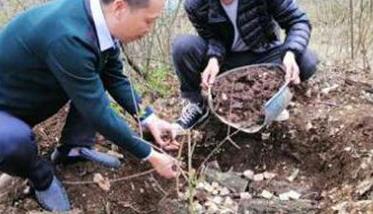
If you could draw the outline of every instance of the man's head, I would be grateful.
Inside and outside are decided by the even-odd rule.
[[[104,15],[109,29],[113,36],[125,43],[128,43],[139,39],[148,33],[152,28],[155,21],[160,15],[163,9],[164,5],[164,0],[101,0],[103,7]]]

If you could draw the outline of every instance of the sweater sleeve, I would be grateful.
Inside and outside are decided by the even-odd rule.
[[[134,89],[129,80],[128,77],[123,74],[123,64],[120,58],[120,48],[116,47],[115,49],[111,50],[108,57],[108,61],[101,75],[102,81],[103,79],[104,86],[117,103],[125,109],[129,113],[135,118],[139,119],[142,121],[151,115],[155,111],[149,106],[143,106],[141,97],[138,94]]]
[[[303,53],[307,47],[310,39],[311,29],[311,25],[309,20],[307,16],[296,4],[294,0],[267,0],[269,7],[269,11],[282,28],[286,30],[286,37],[284,45],[286,51],[290,50],[299,55]]]
[[[57,39],[51,43],[46,59],[46,63],[71,101],[85,119],[91,123],[98,132],[122,148],[127,150],[140,159],[147,157],[151,150],[151,146],[136,138],[134,133],[123,119],[113,111],[99,75],[98,71],[96,71],[97,56],[94,50],[85,42],[78,38],[65,36]]]

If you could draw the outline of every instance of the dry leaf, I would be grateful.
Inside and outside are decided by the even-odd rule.
[[[93,180],[101,189],[105,191],[109,191],[111,186],[109,179],[104,177],[99,173],[95,173],[94,176]]]

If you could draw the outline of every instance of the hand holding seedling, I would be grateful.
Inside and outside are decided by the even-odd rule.
[[[177,160],[170,156],[166,154],[158,152],[154,150],[153,150],[151,155],[148,160],[156,171],[157,171],[157,173],[166,178],[173,178],[177,176],[178,174],[178,169],[179,167],[177,166],[178,162]]]
[[[145,126],[150,132],[153,136],[157,144],[159,144],[161,148],[165,149],[166,150],[176,150],[179,148],[179,144],[176,140],[176,131],[172,125],[168,122],[157,117],[156,116],[153,120],[146,124],[146,126]],[[170,136],[168,139],[164,138],[164,136]]]

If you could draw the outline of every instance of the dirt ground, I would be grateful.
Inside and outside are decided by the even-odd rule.
[[[212,155],[209,161],[217,160],[224,171],[232,170],[240,173],[249,169],[256,173],[269,172],[277,174],[271,181],[251,182],[246,190],[254,195],[262,190],[267,190],[274,193],[279,192],[281,187],[293,189],[302,194],[302,199],[310,200],[318,208],[317,213],[373,213],[373,90],[373,82],[372,75],[364,71],[351,69],[344,65],[339,67],[321,67],[317,76],[307,83],[293,89],[295,96],[289,108],[291,118],[287,121],[273,124],[261,132],[253,135],[240,133],[231,138],[240,148],[228,142]],[[88,163],[81,163],[65,167],[57,167],[56,170],[61,179],[66,182],[78,181],[73,184],[65,184],[74,209],[73,213],[164,213],[157,205],[171,198],[176,198],[176,181],[163,179],[153,173],[130,179],[111,183],[110,191],[105,191],[93,182],[94,173],[100,173],[104,178],[117,179],[143,172],[151,168],[148,164],[139,162],[125,152],[122,167],[115,171]],[[219,122],[216,118],[210,117],[209,122],[198,130],[200,137],[192,139],[198,141],[193,154],[192,164],[197,170],[221,140],[226,137],[227,127]],[[26,182],[18,181],[8,188],[8,193],[0,192],[0,213],[37,213],[41,210],[28,192]],[[46,156],[50,153],[58,141],[60,130],[63,125],[67,109],[65,108],[55,117],[34,129],[39,138],[41,153]],[[158,100],[154,105],[162,118],[175,119],[181,107],[180,100],[175,92],[174,97],[166,100]],[[102,138],[98,136],[98,149],[103,150],[111,149]],[[297,176],[290,182],[288,178],[295,172]],[[180,184],[185,184],[182,178]],[[186,186],[180,186],[181,191]]]
[[[226,120],[239,125],[238,127],[250,127],[254,125],[260,125],[264,122],[265,114],[264,103],[268,102],[284,83],[284,72],[277,67],[268,67],[261,67],[247,68],[228,75],[222,76],[216,80],[212,89],[212,93],[215,113],[216,112]]]

